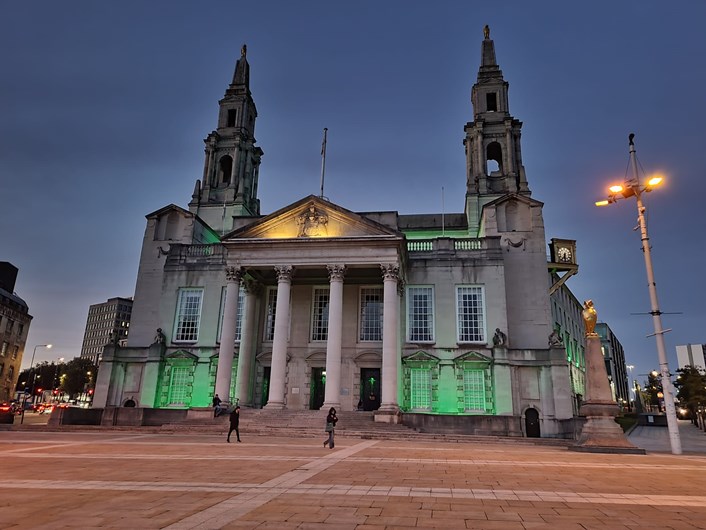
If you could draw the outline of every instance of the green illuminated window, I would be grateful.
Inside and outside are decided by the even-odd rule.
[[[412,410],[431,410],[431,370],[427,368],[410,368],[410,404]]]
[[[475,412],[485,412],[486,404],[485,370],[473,369],[464,369],[464,407],[466,411]]]
[[[198,338],[203,289],[189,289],[180,289],[177,310],[177,314],[174,339],[175,342],[196,342]]]
[[[171,370],[169,388],[169,394],[168,405],[179,405],[184,406],[190,401],[190,397],[188,394],[188,384],[190,372],[190,368],[185,366],[173,366]]]
[[[324,288],[314,288],[312,306],[312,318],[311,341],[326,341],[328,337],[329,310],[330,288],[326,287]]]
[[[408,287],[407,292],[407,320],[408,342],[434,342],[434,303],[433,305],[434,291],[432,286],[427,287]]]
[[[481,343],[485,342],[485,322],[484,299],[484,291],[482,286],[459,286],[456,288],[457,316],[457,337],[459,343],[472,342],[477,342]]]

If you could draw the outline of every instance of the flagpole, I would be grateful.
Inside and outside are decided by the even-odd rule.
[[[321,176],[320,189],[320,197],[324,199],[324,187],[325,167],[326,153],[327,137],[327,133],[328,129],[324,127],[323,132],[323,137],[321,154],[322,158]]]
[[[441,202],[442,210],[441,214],[442,228],[442,238],[445,234],[445,222],[444,207],[445,209],[444,200],[444,188],[442,185],[441,190]]]

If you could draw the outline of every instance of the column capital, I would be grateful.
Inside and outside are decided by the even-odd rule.
[[[400,279],[399,272],[399,265],[392,263],[394,264],[382,264],[380,265],[384,281],[385,280],[393,280],[397,281]]]
[[[239,267],[231,266],[225,267],[226,277],[227,282],[237,282],[239,283],[242,279],[244,272],[243,268]]]
[[[294,273],[294,267],[290,265],[275,265],[274,268],[277,276],[278,282],[285,281],[289,283],[291,280]]]
[[[328,271],[330,281],[343,281],[345,274],[346,270],[346,266],[342,264],[329,264],[326,266]]]

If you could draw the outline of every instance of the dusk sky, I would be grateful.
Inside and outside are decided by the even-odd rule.
[[[0,24],[0,195],[1,259],[20,268],[15,292],[28,303],[33,318],[22,365],[28,366],[34,345],[52,343],[53,350],[38,349],[36,362],[79,355],[89,304],[133,295],[146,215],[170,203],[186,207],[203,167],[204,137],[215,128],[219,101],[230,81],[242,44],[247,42],[252,93],[259,113],[255,135],[264,153],[258,190],[264,215],[319,191],[322,128],[329,129],[325,196],[352,211],[395,210],[403,214],[440,212],[441,186],[445,188],[445,212],[463,212],[465,188],[464,125],[473,119],[469,93],[478,72],[483,25],[489,24],[499,64],[510,87],[510,113],[523,122],[522,154],[532,197],[543,202],[546,238],[576,239],[579,274],[567,281],[578,300],[594,299],[600,320],[608,323],[622,343],[636,379],[659,365],[650,316],[650,303],[634,198],[603,209],[593,206],[611,183],[624,181],[628,162],[628,133],[635,133],[637,155],[645,174],[664,172],[667,184],[645,197],[661,311],[683,313],[663,316],[671,371],[677,370],[675,345],[706,342],[704,200],[706,193],[706,67],[706,2],[615,2],[441,2],[387,1],[336,2],[144,1],[97,2],[93,1],[4,2]]]

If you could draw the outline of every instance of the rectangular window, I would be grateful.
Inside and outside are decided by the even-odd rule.
[[[196,342],[198,338],[201,309],[203,293],[203,289],[198,289],[189,288],[180,290],[177,311],[174,339],[175,342]]]
[[[3,342],[1,347],[0,348],[0,356],[4,356],[6,355],[8,350],[9,344],[8,342]]]
[[[13,360],[17,359],[19,351],[19,346],[14,346],[12,356],[12,360]]]
[[[265,335],[264,340],[271,341],[274,339],[274,332],[277,298],[277,288],[269,288],[267,292],[267,300],[265,328]]]
[[[328,337],[329,303],[330,297],[330,290],[327,286],[326,288],[314,288],[313,292],[312,309],[312,318],[311,341],[326,341]]]
[[[407,290],[407,328],[408,342],[434,342],[434,311],[433,302],[434,294],[433,287],[409,287]]]
[[[239,290],[238,301],[238,306],[236,320],[236,325],[235,342],[239,342],[241,340],[242,328],[242,322],[244,310],[245,290],[242,285]],[[223,322],[225,308],[226,288],[224,287],[222,291],[220,306],[220,314],[217,337],[220,344]]]
[[[22,338],[23,333],[24,329],[24,325],[23,323],[19,323],[18,326],[18,338]]]
[[[189,367],[184,367],[172,366],[169,390],[169,405],[185,405],[188,397],[188,389]]]
[[[14,377],[14,373],[15,367],[11,365],[9,367],[8,374],[8,378],[11,379]]]
[[[487,93],[486,96],[486,110],[489,112],[493,112],[497,111],[497,97],[496,93]]]
[[[11,333],[14,325],[14,321],[10,319],[8,319],[6,323],[6,331],[7,333]]]
[[[360,332],[359,337],[360,341],[382,341],[383,308],[383,288],[361,288],[360,293]]]
[[[477,286],[458,286],[456,290],[457,306],[457,328],[458,342],[463,343],[472,342],[477,343],[481,343],[485,342],[485,325],[484,296],[483,287]]]
[[[485,384],[485,371],[476,369],[464,369],[464,406],[466,411],[479,412],[485,412],[486,401]]]
[[[411,406],[412,410],[431,410],[431,373],[430,369],[424,368],[410,368],[410,390]]]

